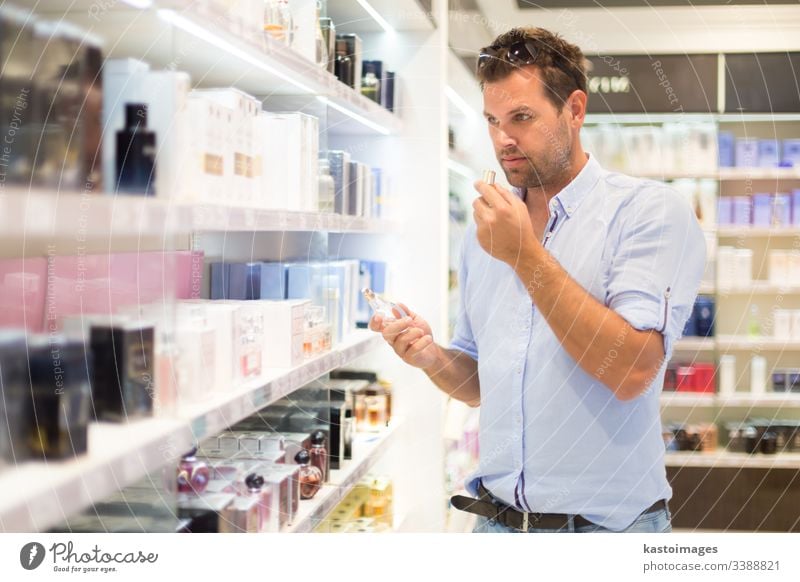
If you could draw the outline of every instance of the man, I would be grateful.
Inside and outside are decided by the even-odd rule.
[[[442,391],[472,406],[480,406],[480,465],[466,487],[477,499],[454,497],[454,506],[480,515],[476,531],[663,532],[671,530],[659,407],[665,367],[694,302],[705,263],[705,240],[688,202],[664,184],[608,172],[582,150],[579,133],[585,119],[587,98],[585,60],[580,49],[544,29],[528,28],[508,31],[481,53],[477,72],[484,95],[485,115],[496,154],[513,191],[478,181],[475,186],[480,195],[473,204],[475,225],[465,236],[460,273],[462,308],[449,349],[434,343],[429,325],[416,313],[391,323],[374,316],[370,329],[379,331],[404,361],[425,371]]]

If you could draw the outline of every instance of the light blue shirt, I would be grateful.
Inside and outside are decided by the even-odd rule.
[[[582,370],[562,346],[531,300],[525,285],[509,265],[491,257],[478,244],[474,224],[468,230],[463,244],[460,271],[461,306],[451,346],[477,359],[481,391],[479,468],[467,481],[467,489],[476,496],[479,479],[493,495],[523,511],[577,514],[611,530],[622,530],[655,501],[672,497],[666,477],[659,400],[667,361],[692,309],[705,266],[705,239],[688,201],[665,184],[605,171],[591,155],[578,176],[551,200],[544,245],[549,252],[584,289],[639,330],[655,329],[663,333],[666,358],[650,386],[638,398],[623,402],[593,376]],[[609,365],[625,339],[624,334],[607,347]]]

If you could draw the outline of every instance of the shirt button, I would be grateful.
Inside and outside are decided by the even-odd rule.
[[[570,206],[569,208],[568,206],[566,210],[570,213],[572,213],[574,209]]]

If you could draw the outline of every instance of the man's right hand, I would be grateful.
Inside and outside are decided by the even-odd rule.
[[[373,331],[382,333],[385,340],[403,361],[412,366],[422,369],[430,368],[437,363],[440,352],[440,348],[433,340],[431,328],[426,321],[403,304],[399,304],[410,316],[392,321],[385,322],[381,316],[376,314],[370,319],[369,328]],[[399,312],[394,314],[399,317]]]

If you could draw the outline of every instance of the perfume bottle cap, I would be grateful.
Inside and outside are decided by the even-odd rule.
[[[484,170],[482,177],[482,181],[492,186],[495,182],[496,173],[492,170]]]
[[[182,458],[185,460],[193,460],[196,456],[197,450],[198,450],[197,446],[194,446],[191,450],[184,454]]]
[[[125,121],[126,129],[134,129],[138,127],[145,128],[147,127],[147,120],[148,108],[147,104],[138,103],[134,104],[126,104],[125,109]]]
[[[250,473],[245,479],[245,484],[249,489],[253,490],[257,490],[262,488],[264,484],[264,480],[263,476],[254,473]]]
[[[301,449],[294,457],[295,462],[302,465],[310,463],[310,457],[309,452],[305,449]]]
[[[312,445],[324,445],[326,438],[324,432],[319,430],[314,432],[311,436],[311,441]]]

